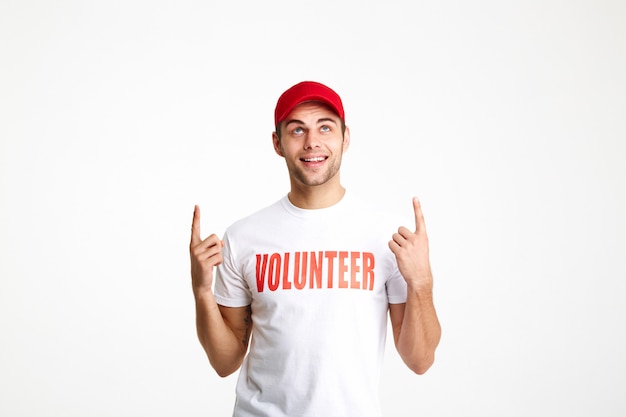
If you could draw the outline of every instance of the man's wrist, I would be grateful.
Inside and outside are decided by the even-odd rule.
[[[432,297],[433,289],[432,279],[430,279],[429,282],[417,282],[407,281],[407,293],[417,296],[421,298],[426,297]]]
[[[197,303],[208,302],[213,301],[215,300],[213,292],[211,288],[194,288],[193,291],[194,297]]]

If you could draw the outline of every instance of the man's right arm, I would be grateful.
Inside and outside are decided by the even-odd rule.
[[[252,323],[250,307],[231,308],[217,305],[212,293],[213,292],[195,296],[196,304],[196,323],[198,338],[205,351],[212,366],[220,377],[226,377],[239,369],[247,351]]]
[[[191,234],[190,251],[192,284],[196,306],[196,323],[198,338],[205,351],[212,366],[220,376],[225,377],[238,370],[246,354],[252,326],[250,306],[237,308],[231,308],[218,305],[212,292],[213,276],[214,267],[222,262],[222,252],[223,242],[214,234],[203,240],[200,236],[200,211],[198,206],[195,206]]]

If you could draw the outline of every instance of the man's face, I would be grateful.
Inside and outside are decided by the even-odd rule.
[[[339,172],[343,153],[347,150],[349,143],[349,129],[342,133],[342,121],[336,114],[327,107],[319,103],[309,102],[298,105],[285,119],[280,125],[281,133],[280,140],[275,133],[273,137],[275,152],[284,157],[289,171],[292,184],[307,186],[315,186],[325,184],[331,181],[336,181],[339,185]]]

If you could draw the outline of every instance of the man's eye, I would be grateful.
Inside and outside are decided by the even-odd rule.
[[[293,131],[294,134],[299,135],[303,133],[305,131],[300,127],[296,127]]]
[[[331,130],[331,128],[329,126],[325,125],[320,128],[321,133],[322,132],[330,132]]]

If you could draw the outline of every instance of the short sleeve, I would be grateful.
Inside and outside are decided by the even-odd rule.
[[[404,278],[399,271],[396,264],[394,259],[393,265],[394,264],[393,272],[391,276],[386,283],[386,288],[388,300],[389,304],[399,304],[406,303],[407,295],[407,286],[406,282]]]
[[[252,295],[248,285],[243,274],[242,267],[237,263],[233,248],[226,232],[224,236],[224,246],[222,250],[223,260],[222,264],[217,266],[217,271],[214,286],[214,295],[218,304],[229,307],[242,307],[250,305],[252,301]]]

